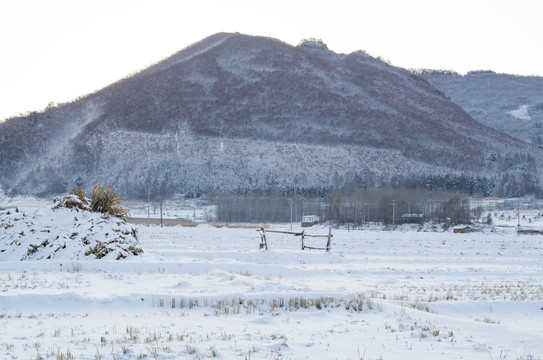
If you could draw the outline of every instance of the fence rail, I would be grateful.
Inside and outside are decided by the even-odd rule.
[[[320,235],[306,234],[305,229],[300,232],[285,231],[275,230],[269,230],[262,227],[256,231],[259,231],[261,241],[260,244],[260,249],[268,250],[268,242],[266,237],[266,233],[272,233],[289,234],[295,236],[300,237],[302,250],[308,249],[313,250],[325,250],[326,252],[330,252],[331,246],[331,238],[333,237],[331,227],[329,227],[328,235]],[[309,246],[305,245],[305,237],[322,238],[327,238],[326,247],[317,247]]]

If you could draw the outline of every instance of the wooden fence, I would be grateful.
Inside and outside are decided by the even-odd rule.
[[[264,229],[266,228],[262,227],[256,231],[259,232],[261,240],[260,245],[260,249],[268,250],[268,244],[266,236],[266,233],[275,233],[288,234],[301,237],[301,249],[303,250],[307,249],[314,250],[326,250],[326,252],[330,252],[331,246],[331,238],[333,237],[331,227],[329,227],[329,231],[328,235],[311,235],[305,233],[305,229],[299,232],[272,230]],[[321,238],[327,238],[326,247],[319,247],[307,246],[304,241],[306,237]]]

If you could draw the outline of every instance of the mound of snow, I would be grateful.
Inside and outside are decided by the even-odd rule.
[[[56,199],[57,205],[51,208],[42,209],[30,215],[23,212],[8,210],[0,212],[0,261],[36,260],[41,259],[113,259],[117,260],[141,253],[136,229],[119,218],[100,213],[93,212],[75,195],[68,196]]]

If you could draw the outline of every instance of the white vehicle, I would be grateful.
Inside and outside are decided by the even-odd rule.
[[[302,221],[301,226],[304,227],[309,227],[320,222],[320,217],[316,215],[307,215],[302,217]]]

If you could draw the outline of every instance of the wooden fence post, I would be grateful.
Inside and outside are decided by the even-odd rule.
[[[263,225],[259,231],[259,233],[261,237],[260,249],[264,248],[267,252],[268,248],[267,241],[266,239],[264,226],[263,228]]]
[[[302,250],[306,249],[305,248],[304,243],[304,234],[305,230],[306,229],[302,230],[301,236],[301,240]]]
[[[330,252],[331,244],[331,240],[332,234],[331,227],[329,227],[328,241],[327,242],[326,248],[326,252]]]

